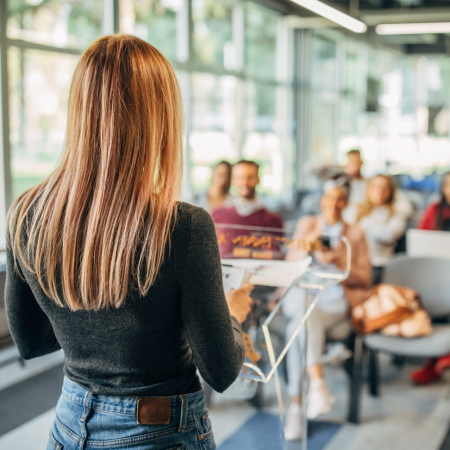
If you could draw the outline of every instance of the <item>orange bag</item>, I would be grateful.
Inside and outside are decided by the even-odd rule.
[[[415,337],[431,334],[432,330],[431,320],[426,312],[420,306],[420,302],[417,293],[412,289],[384,284],[380,284],[371,290],[368,294],[367,300],[363,303],[353,308],[351,315],[353,325],[356,330],[365,334],[369,334],[375,331],[381,331],[382,334],[394,336]]]

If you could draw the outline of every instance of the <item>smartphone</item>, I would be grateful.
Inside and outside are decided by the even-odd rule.
[[[331,247],[330,237],[328,236],[322,236],[321,240],[322,242],[322,247],[326,247],[326,248],[330,249]]]

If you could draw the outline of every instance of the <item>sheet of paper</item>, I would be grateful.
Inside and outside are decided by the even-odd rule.
[[[253,273],[250,279],[251,284],[258,285],[280,287],[288,287],[298,278],[306,272],[313,258],[309,257],[299,261],[279,261],[275,260],[265,261],[250,259],[223,259],[222,264],[228,265],[234,268],[247,269]]]
[[[250,271],[244,268],[235,267],[231,267],[227,265],[222,265],[222,270],[224,290],[225,294],[231,290],[236,289],[247,283],[250,278],[252,274]]]

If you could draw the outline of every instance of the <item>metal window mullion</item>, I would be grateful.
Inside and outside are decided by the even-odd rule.
[[[10,155],[9,116],[8,74],[7,57],[8,44],[6,32],[7,18],[7,1],[0,1],[0,87],[1,109],[1,116],[0,133],[2,140],[2,157],[0,163],[0,169],[3,176],[3,181],[0,188],[0,232],[2,237],[5,236],[6,226],[6,213],[12,201],[12,192]]]
[[[193,22],[192,21],[192,9],[191,0],[183,0],[182,8],[177,13],[176,20],[177,24],[176,41],[176,58],[177,62],[182,63],[189,64],[192,59],[193,50],[192,39]]]
[[[244,147],[246,136],[245,124],[247,123],[246,112],[245,92],[246,88],[243,76],[245,65],[245,15],[244,4],[240,3],[233,7],[232,22],[232,37],[235,48],[236,61],[235,62],[236,75],[237,79],[236,95],[235,134],[235,142],[238,160],[243,159]]]
[[[176,61],[172,62],[173,67],[184,72],[179,79],[181,90],[183,94],[184,118],[183,147],[183,183],[182,187],[183,195],[183,200],[190,202],[193,200],[193,190],[191,172],[191,158],[189,142],[192,125],[192,79],[191,75],[193,62],[193,46],[192,42],[193,38],[193,30],[192,7],[191,0],[183,0],[183,4],[182,8],[177,14],[176,57]]]
[[[26,41],[18,39],[10,39],[5,36],[5,41],[7,46],[12,46],[36,50],[47,51],[67,54],[78,55],[82,53],[82,49],[74,49],[57,47]]]
[[[119,15],[119,0],[103,0],[102,31],[103,35],[110,35],[119,32]]]

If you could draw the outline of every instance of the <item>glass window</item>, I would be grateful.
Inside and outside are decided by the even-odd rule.
[[[189,145],[192,165],[191,173],[194,193],[198,193],[206,189],[209,184],[213,166],[221,160],[236,161],[238,155],[237,150],[235,129],[236,125],[236,94],[238,81],[236,77],[230,76],[216,76],[204,73],[192,73],[192,82],[191,126],[189,138]]]
[[[7,32],[9,37],[57,47],[85,48],[94,40],[102,34],[102,0],[45,0],[8,0],[8,9],[9,13],[7,25]]]
[[[335,91],[337,88],[337,46],[335,42],[325,37],[315,34],[313,40],[313,74],[312,78],[313,86],[316,89],[328,91]]]
[[[61,154],[64,143],[67,112],[67,103],[70,84],[78,60],[77,56],[18,48],[13,47],[8,50],[10,107],[11,172],[12,180],[12,195],[14,199],[25,190],[37,184],[51,172]]]
[[[148,42],[156,48],[169,59],[175,59],[176,55],[176,45],[178,28],[177,25],[177,14],[182,12],[184,0],[121,0],[120,7],[120,31],[133,34]]]
[[[245,138],[243,150],[243,154],[244,158],[256,161],[260,166],[260,174],[261,184],[259,188],[259,192],[269,196],[280,195],[283,189],[283,156],[281,150],[281,137],[279,131],[280,124],[277,116],[277,96],[279,88],[273,85],[264,84],[248,81],[245,87]]]
[[[246,7],[245,40],[245,70],[248,75],[260,78],[272,79],[276,78],[277,35],[279,14],[251,2],[247,2]]]
[[[358,56],[356,52],[352,51],[347,51],[346,54],[344,69],[344,89],[345,93],[354,92],[357,90],[358,84],[359,67],[358,66]]]
[[[337,57],[337,46],[336,42],[322,35],[315,34],[313,38],[312,87],[313,85],[312,100],[312,133],[313,159],[317,161],[322,161],[328,163],[333,163],[336,155],[337,144],[336,141],[336,108],[338,97],[337,72],[338,74]]]
[[[233,41],[233,8],[239,3],[235,0],[192,0],[192,11],[194,28],[193,41],[195,55],[198,61],[204,64],[224,67],[229,70],[235,70],[236,66],[236,52]]]

